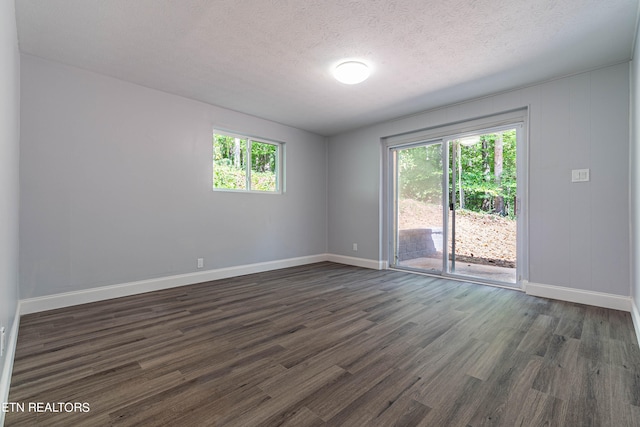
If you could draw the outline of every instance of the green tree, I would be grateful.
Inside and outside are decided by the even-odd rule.
[[[481,135],[478,143],[467,145],[455,143],[449,144],[449,157],[453,158],[453,150],[460,150],[456,153],[457,163],[449,168],[449,182],[451,182],[452,174],[456,173],[456,184],[457,204],[456,208],[487,213],[496,213],[513,217],[515,213],[516,179],[516,134],[515,129],[498,133]],[[398,186],[401,198],[407,198],[430,203],[441,203],[442,183],[442,148],[439,144],[397,150]]]
[[[516,140],[515,129],[496,134],[481,135],[479,143],[469,146],[462,146],[459,158],[462,166],[461,182],[464,187],[465,201],[464,208],[472,211],[489,213],[493,212],[513,217],[515,205],[516,188]]]
[[[247,171],[250,161],[250,189],[260,191],[277,191],[277,177],[278,145],[220,134],[213,134],[213,188],[247,190]]]

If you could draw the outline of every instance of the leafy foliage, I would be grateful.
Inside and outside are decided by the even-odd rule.
[[[247,190],[247,173],[249,173],[250,181],[250,189],[254,191],[268,191],[272,192],[277,190],[277,173],[278,145],[219,134],[213,134],[213,188],[226,189]],[[250,166],[248,171],[248,161]]]
[[[497,210],[497,200],[504,204],[501,214],[514,217],[516,189],[516,134],[514,129],[497,134],[481,135],[478,143],[469,146],[459,145],[458,163],[449,168],[449,183],[456,173],[456,192],[458,196],[462,187],[463,197],[456,197],[456,208],[462,208],[477,212],[493,213]],[[399,174],[398,188],[400,197],[438,204],[442,204],[442,144],[434,144],[399,150],[397,159]],[[496,140],[502,135],[502,172],[496,175]],[[458,150],[458,143],[453,141],[450,145],[449,159],[453,158],[453,150]]]
[[[441,204],[443,164],[442,163],[442,148],[440,144],[435,145],[421,146],[398,151],[397,165],[399,172],[399,178],[398,187],[401,198],[419,200],[431,203]]]

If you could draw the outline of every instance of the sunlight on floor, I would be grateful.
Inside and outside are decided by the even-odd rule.
[[[494,266],[478,264],[474,264],[467,262],[457,262],[455,273],[461,275],[479,278],[491,281],[508,283],[511,284],[516,284],[516,269]],[[442,271],[442,258],[416,258],[397,263],[399,267],[403,267],[419,269],[438,274]]]

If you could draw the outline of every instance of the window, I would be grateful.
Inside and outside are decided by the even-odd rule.
[[[262,139],[228,133],[213,132],[213,190],[228,190],[277,193],[281,192],[281,168],[282,148],[283,144]]]

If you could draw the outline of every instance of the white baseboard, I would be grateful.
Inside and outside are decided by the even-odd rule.
[[[83,290],[39,297],[25,299],[20,301],[20,315],[33,313],[87,303],[193,284],[250,274],[326,261],[378,270],[388,269],[388,262],[383,260],[375,260],[332,254],[319,254],[314,255],[217,269],[150,279]],[[634,317],[636,331],[640,331],[640,314],[637,308],[633,305],[631,297],[528,282],[523,281],[523,290],[530,295],[549,298],[631,312]]]
[[[20,303],[18,303],[11,329],[7,338],[7,347],[4,362],[0,379],[0,403],[8,402],[9,391],[12,374],[13,364],[15,356],[17,341],[20,319]],[[5,413],[0,410],[0,426],[4,426]]]
[[[632,309],[632,301],[631,297],[585,290],[527,282],[524,286],[525,292],[530,295],[595,306],[612,309],[630,312]]]
[[[366,268],[378,270],[382,270],[388,268],[388,261],[383,261],[375,260],[353,257],[332,254],[328,254],[327,261]]]
[[[231,267],[150,279],[89,289],[26,299],[21,300],[21,315],[61,308],[115,298],[199,283],[261,272],[325,261],[329,258],[328,254],[314,255]]]
[[[632,300],[632,304],[631,315],[634,326],[634,330],[635,330],[638,343],[640,344],[640,312],[638,308],[637,303],[633,298]]]
[[[386,268],[386,262],[331,254],[320,254],[315,255],[230,267],[150,279],[83,290],[26,299],[20,301],[21,315],[39,312],[110,299],[210,281],[267,271],[309,264],[319,262],[328,261],[379,270]]]

